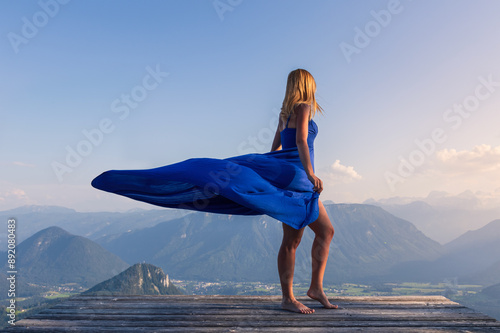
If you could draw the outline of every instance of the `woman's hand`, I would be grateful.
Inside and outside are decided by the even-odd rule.
[[[313,190],[319,193],[321,193],[323,189],[323,181],[313,174],[309,174],[311,175],[308,175],[308,179],[310,180],[314,187]]]

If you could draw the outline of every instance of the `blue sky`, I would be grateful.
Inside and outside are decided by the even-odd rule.
[[[137,207],[155,208],[92,189],[89,182],[104,170],[152,168],[194,157],[228,157],[244,153],[269,151],[288,73],[295,68],[306,68],[316,77],[318,101],[326,112],[315,117],[320,130],[315,145],[317,174],[327,184],[321,199],[339,202],[362,202],[368,198],[424,197],[434,190],[457,194],[470,190],[489,199],[500,199],[500,78],[498,41],[500,2],[493,0],[310,1],[286,0],[108,1],[76,0],[0,1],[0,170],[0,211],[27,204],[60,205],[82,211],[125,210]]]

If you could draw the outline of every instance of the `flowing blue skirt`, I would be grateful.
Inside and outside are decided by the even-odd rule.
[[[98,189],[163,207],[177,208],[216,213],[243,215],[255,215],[266,214],[299,230],[316,220],[319,214],[318,202],[319,194],[313,190],[313,185],[308,179],[300,160],[297,148],[291,148],[263,154],[247,154],[224,159],[206,158],[195,158],[157,168],[141,170],[112,170],[104,172],[92,181],[92,186]]]

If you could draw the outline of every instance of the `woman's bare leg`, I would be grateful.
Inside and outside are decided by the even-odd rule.
[[[312,273],[311,284],[307,294],[310,297],[318,301],[326,308],[337,308],[337,306],[330,303],[323,290],[323,279],[328,257],[330,244],[334,234],[334,229],[323,205],[319,199],[319,218],[308,226],[315,232],[315,238],[313,243],[311,252],[312,260]]]
[[[278,255],[278,269],[283,296],[281,305],[284,310],[306,314],[313,313],[314,311],[296,300],[293,293],[293,279],[295,263],[295,256],[296,250],[301,240],[304,230],[304,229],[297,230],[283,222],[283,240]]]

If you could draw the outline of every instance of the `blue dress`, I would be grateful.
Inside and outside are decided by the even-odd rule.
[[[136,170],[112,170],[104,172],[93,180],[91,185],[95,188],[159,206],[217,213],[243,215],[255,215],[266,214],[299,230],[316,220],[319,214],[318,202],[319,194],[313,190],[313,185],[308,179],[300,159],[296,143],[296,128],[288,128],[289,116],[285,129],[280,132],[282,150],[260,154],[256,153],[237,156],[224,159],[204,158],[194,158],[177,163],[152,169]],[[318,129],[314,121],[310,120],[308,126],[308,144],[311,162],[314,168],[314,152],[313,145]]]

